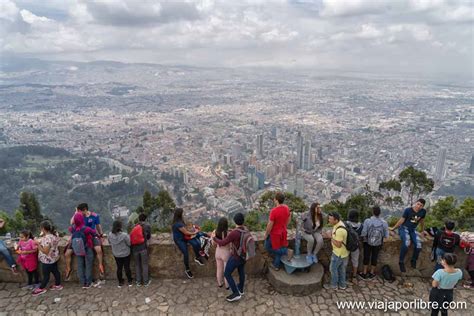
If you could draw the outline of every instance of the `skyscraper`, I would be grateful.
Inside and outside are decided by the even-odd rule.
[[[474,155],[473,153],[471,160],[469,171],[469,174],[474,174]]]
[[[302,169],[303,167],[304,152],[303,148],[304,142],[304,137],[303,137],[301,132],[299,131],[297,135],[297,143],[296,152],[297,150],[296,165],[297,169]]]
[[[438,158],[435,170],[435,180],[441,181],[444,180],[446,173],[446,148],[441,148],[438,155]]]
[[[306,140],[303,147],[303,163],[302,168],[305,170],[310,170],[312,169],[311,156],[311,142],[310,140]]]
[[[258,134],[256,140],[256,153],[258,158],[263,158],[263,134]]]

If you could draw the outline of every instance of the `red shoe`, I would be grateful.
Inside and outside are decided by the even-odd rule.
[[[52,285],[50,288],[50,290],[62,290],[64,288],[63,285]]]
[[[34,290],[33,289],[32,295],[34,296],[38,296],[47,292],[47,289],[42,289],[38,288]]]

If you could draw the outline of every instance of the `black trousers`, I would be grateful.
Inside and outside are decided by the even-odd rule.
[[[130,266],[130,255],[126,257],[114,257],[116,262],[117,268],[117,278],[119,282],[119,284],[123,284],[124,282],[123,275],[122,273],[124,269],[127,277],[128,282],[130,283],[132,282],[132,278]]]
[[[372,266],[376,266],[377,265],[378,255],[381,248],[381,246],[371,246],[366,242],[364,242],[363,245],[364,254],[363,255],[363,264],[368,266],[369,262],[370,262]]]
[[[39,283],[39,274],[37,268],[36,270],[29,272],[31,271],[25,271],[27,272],[28,280],[28,285],[37,284]]]
[[[474,287],[474,270],[470,270],[472,271],[468,271],[471,278],[471,285],[473,285]]]
[[[43,279],[40,286],[41,289],[45,289],[47,286],[49,282],[50,278],[50,274],[52,273],[55,279],[55,285],[58,285],[57,286],[61,284],[60,273],[58,269],[58,265],[56,261],[55,263],[49,264],[42,263],[41,265],[42,267],[42,271]]]
[[[437,316],[440,311],[441,315],[444,316],[448,315],[448,313],[447,309],[443,309],[443,304],[444,302],[448,302],[448,303],[453,301],[453,289],[444,289],[432,288],[430,291],[429,301],[432,302],[438,302],[438,308],[436,309],[432,308],[431,316]]]

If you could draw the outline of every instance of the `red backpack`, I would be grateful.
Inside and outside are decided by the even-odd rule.
[[[143,233],[143,229],[142,225],[138,224],[136,224],[132,230],[130,234],[130,239],[131,245],[139,245],[144,243],[145,241],[144,235]]]

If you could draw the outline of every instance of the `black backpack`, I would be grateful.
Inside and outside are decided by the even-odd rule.
[[[348,251],[352,252],[358,249],[359,249],[359,235],[356,230],[353,229],[351,225],[347,224],[345,225],[347,226],[339,226],[336,230],[340,228],[344,228],[347,232],[347,236],[346,243],[344,245]]]
[[[391,269],[389,265],[387,265],[387,264],[383,266],[381,271],[383,279],[389,282],[394,282],[395,280],[395,278]]]

